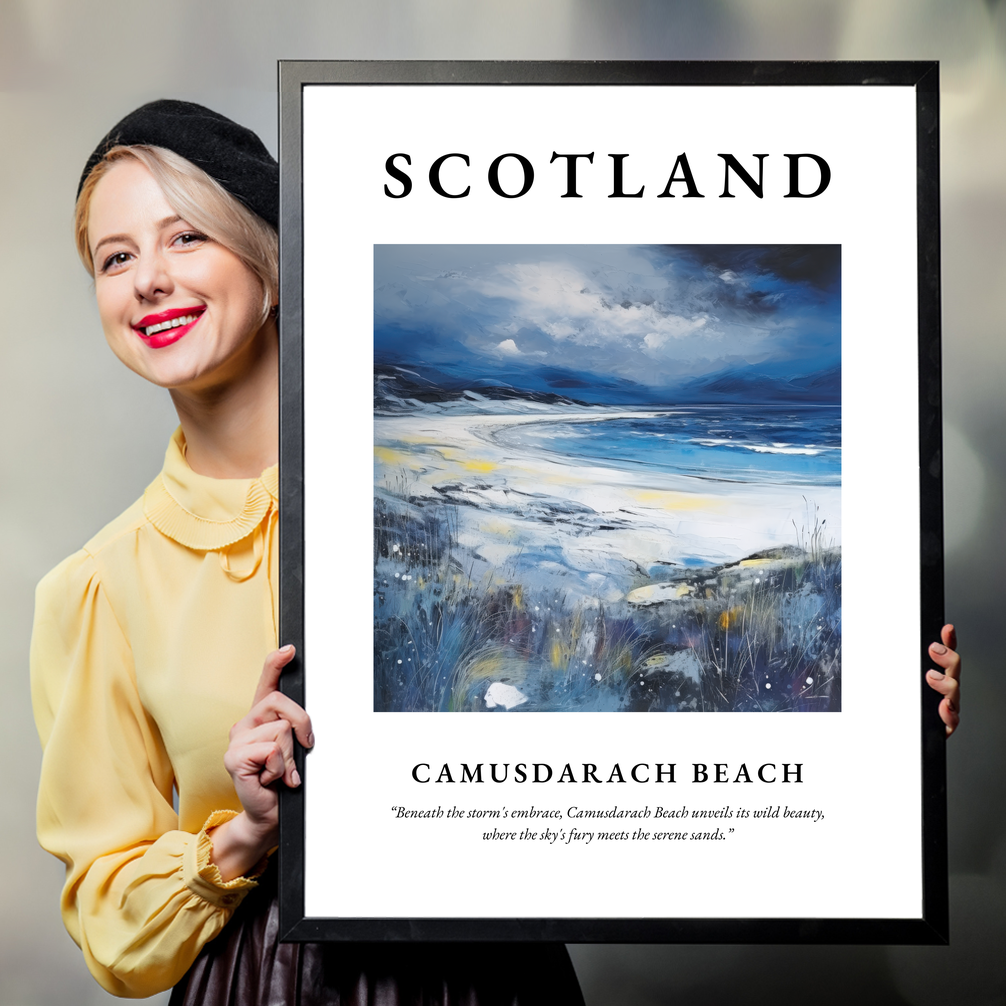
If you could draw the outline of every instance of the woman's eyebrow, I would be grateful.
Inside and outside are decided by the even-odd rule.
[[[92,256],[95,256],[98,250],[105,244],[119,242],[130,242],[131,240],[129,236],[124,234],[113,234],[103,238],[96,244],[92,250]]]
[[[123,242],[132,242],[133,239],[128,234],[113,234],[102,238],[94,247],[92,251],[92,256],[95,256],[99,248],[106,243]],[[182,221],[181,215],[175,214],[158,221],[155,225],[156,230],[160,230]]]

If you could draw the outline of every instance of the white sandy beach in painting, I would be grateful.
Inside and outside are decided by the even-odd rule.
[[[659,563],[672,567],[699,560],[711,566],[735,562],[764,549],[796,544],[809,523],[826,521],[827,545],[840,545],[840,487],[724,482],[642,468],[631,470],[587,464],[583,460],[553,452],[522,450],[500,443],[500,434],[516,424],[650,418],[661,413],[559,408],[555,411],[543,409],[527,414],[462,415],[421,413],[375,417],[375,490],[428,505],[436,503],[454,506],[457,516],[456,540],[475,558],[500,569],[523,554],[547,548],[553,558],[537,563],[538,574],[547,576],[549,566],[571,586],[611,604],[625,596],[637,574]]]

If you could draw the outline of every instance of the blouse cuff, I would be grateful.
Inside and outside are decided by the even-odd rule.
[[[208,831],[236,817],[239,812],[232,810],[221,810],[212,812],[193,842],[186,843],[183,859],[183,877],[187,887],[200,897],[218,907],[233,910],[244,898],[248,891],[258,886],[256,880],[264,871],[269,863],[266,855],[247,875],[224,881],[218,867],[211,860],[213,846]]]

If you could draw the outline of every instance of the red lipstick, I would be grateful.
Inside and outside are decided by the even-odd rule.
[[[132,325],[134,332],[151,348],[161,348],[178,341],[192,329],[206,309],[204,305],[171,309],[146,316]],[[180,319],[190,319],[180,324]]]

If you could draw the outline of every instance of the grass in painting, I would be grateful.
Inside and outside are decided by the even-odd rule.
[[[505,566],[492,566],[458,544],[458,511],[450,505],[433,506],[392,494],[375,496],[375,603],[374,704],[378,711],[582,710],[669,711],[836,710],[840,708],[841,554],[828,544],[811,503],[804,527],[796,527],[796,543],[760,552],[728,565],[666,572],[657,580],[643,574],[620,601],[607,603],[555,585],[556,577],[540,577],[517,556]]]

